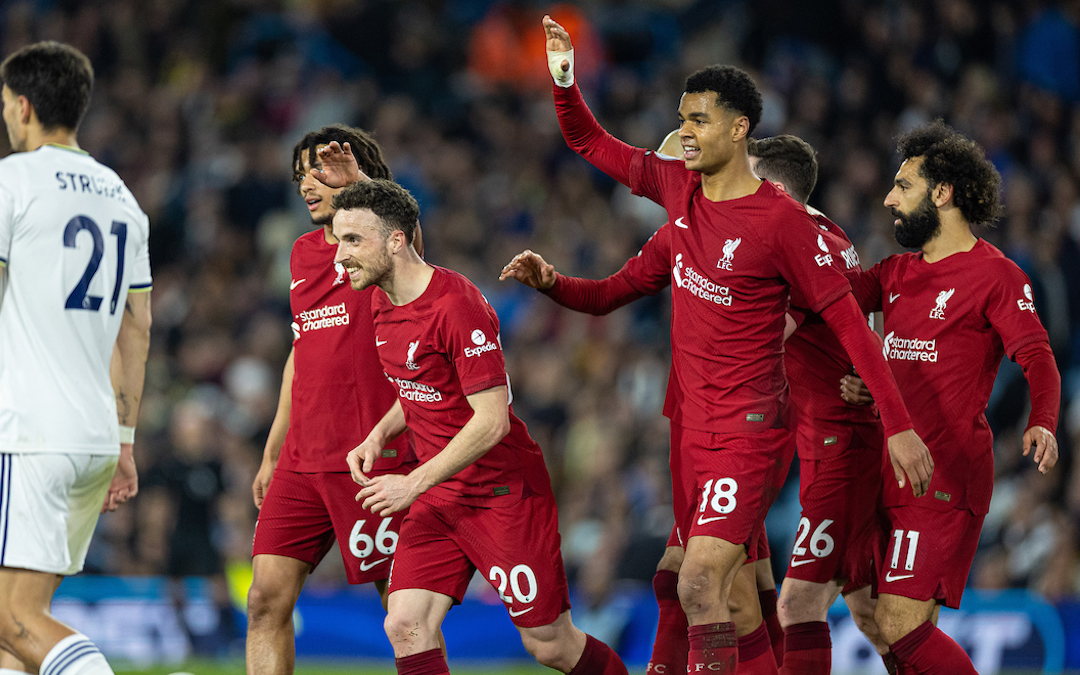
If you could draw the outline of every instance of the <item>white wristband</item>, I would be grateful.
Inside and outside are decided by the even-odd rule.
[[[574,84],[574,66],[573,49],[567,51],[547,52],[549,66],[549,70],[555,83],[559,86],[564,88],[568,88]],[[562,65],[563,60],[567,60],[569,63],[569,69],[563,72]]]
[[[136,428],[133,426],[119,425],[119,440],[121,444],[132,444],[134,441]]]

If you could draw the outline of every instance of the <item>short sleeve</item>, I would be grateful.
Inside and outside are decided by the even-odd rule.
[[[149,222],[144,213],[143,221],[140,231],[143,235],[137,245],[132,266],[131,282],[129,286],[129,292],[146,292],[152,289],[152,279],[149,249]]]
[[[476,288],[471,288],[464,297],[458,296],[453,304],[445,309],[444,314],[442,339],[448,356],[457,375],[463,391],[466,396],[497,386],[508,384],[499,331],[498,319],[494,311]]]
[[[13,235],[15,213],[14,200],[10,192],[0,185],[0,265],[6,266],[9,260]]]
[[[768,229],[772,235],[771,248],[776,254],[775,263],[781,275],[792,286],[792,296],[800,298],[800,303],[813,312],[818,313],[850,291],[850,286],[846,278],[836,265],[841,252],[830,250],[818,227],[806,212],[791,209],[779,215],[786,221]]]
[[[1047,333],[1036,312],[1032,287],[1028,276],[1012,261],[1004,259],[983,283],[988,283],[988,294],[985,315],[987,319],[1001,338],[1006,353],[1011,360],[1020,348],[1032,342],[1048,340]]]

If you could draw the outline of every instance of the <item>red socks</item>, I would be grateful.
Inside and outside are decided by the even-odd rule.
[[[782,666],[783,660],[785,635],[777,614],[777,590],[773,589],[759,591],[759,600],[763,619],[767,627],[772,650],[777,667]]]
[[[585,648],[578,662],[568,675],[628,675],[627,669],[619,657],[609,646],[587,634]]]
[[[783,666],[780,670],[781,675],[829,675],[831,668],[831,640],[828,622],[808,622],[789,626],[785,632],[785,650],[783,658]]]
[[[398,675],[449,675],[449,671],[442,649],[437,648],[431,650],[395,659]]]
[[[917,673],[925,675],[978,675],[965,651],[954,641],[931,623],[927,621],[891,645],[891,651],[895,657],[899,672],[904,673],[903,665],[911,666]]]
[[[766,623],[763,621],[756,630],[737,639],[738,649],[738,672],[742,675],[776,675],[778,671]]]
[[[726,622],[688,627],[688,673],[709,673],[709,675],[731,675],[735,673],[738,649],[734,622]]]
[[[659,609],[659,618],[656,637],[652,654],[647,670],[647,675],[683,675],[686,671],[688,649],[687,620],[679,599],[677,590],[678,576],[674,571],[660,570],[654,574],[653,585]]]

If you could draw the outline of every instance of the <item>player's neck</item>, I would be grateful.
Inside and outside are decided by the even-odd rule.
[[[924,262],[935,263],[957,253],[965,253],[971,251],[978,242],[978,238],[972,233],[970,226],[966,221],[958,218],[943,218],[941,232],[923,245],[922,250]]]
[[[26,151],[34,151],[45,145],[54,145],[77,150],[80,150],[74,131],[67,129],[56,129],[47,131],[39,127],[31,126],[28,130],[26,147]]]
[[[734,158],[713,174],[702,174],[702,193],[708,199],[715,202],[741,198],[755,193],[761,185],[761,180],[756,177],[750,169],[748,159],[744,156]]]
[[[434,268],[423,261],[410,247],[411,255],[395,263],[393,277],[387,285],[382,287],[392,304],[396,306],[401,306],[411,303],[422,295],[426,290],[433,276]]]
[[[338,244],[338,239],[333,235],[332,228],[332,220],[328,223],[322,226],[324,237],[325,243],[334,245]]]

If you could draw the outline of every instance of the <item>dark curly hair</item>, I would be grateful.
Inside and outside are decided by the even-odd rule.
[[[419,215],[419,205],[413,196],[404,188],[390,180],[378,179],[370,181],[360,181],[347,186],[333,197],[332,205],[337,211],[367,209],[377,215],[381,222],[383,235],[388,236],[398,230],[403,232],[408,242],[412,242]]]
[[[953,186],[953,200],[960,212],[969,223],[991,225],[1002,216],[1003,210],[1001,203],[1001,177],[980,146],[939,120],[916,128],[897,138],[897,149],[903,160],[919,157],[924,158],[918,174],[927,180],[930,191],[942,182]]]
[[[88,107],[94,82],[94,72],[89,59],[74,47],[54,41],[45,41],[26,46],[7,57],[0,65],[0,79],[14,94],[25,96],[33,107],[41,126],[46,130],[61,128],[77,130]]]
[[[749,155],[758,159],[754,170],[760,178],[783,183],[795,199],[805,204],[816,185],[818,174],[818,165],[815,149],[808,143],[794,135],[780,135],[761,139],[750,139],[748,150]]]
[[[717,94],[716,105],[748,117],[751,134],[761,119],[763,105],[761,95],[755,83],[748,73],[734,66],[721,66],[713,65],[700,70],[687,77],[684,90],[685,93],[715,92]]]
[[[316,151],[318,147],[336,141],[343,146],[347,141],[361,171],[372,179],[393,179],[383,155],[381,148],[369,133],[361,129],[340,124],[332,124],[317,131],[309,132],[294,147],[292,164],[294,182],[301,183],[305,174],[303,167],[305,157],[310,167],[316,162]]]

